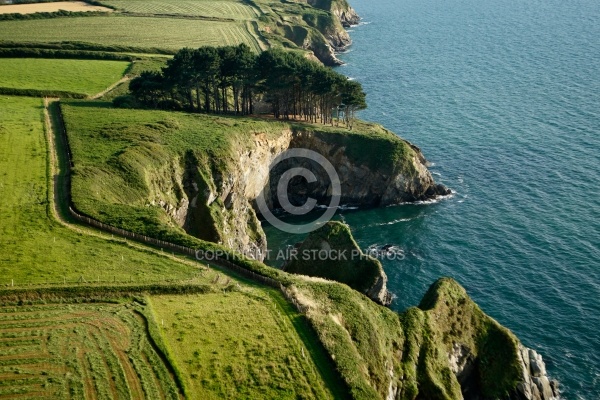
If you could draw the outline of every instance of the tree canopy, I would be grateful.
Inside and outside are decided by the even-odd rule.
[[[208,113],[231,113],[244,115],[253,114],[256,100],[261,100],[269,104],[275,118],[298,118],[313,122],[334,123],[334,119],[342,120],[351,127],[355,111],[366,108],[366,99],[361,84],[299,54],[278,49],[272,49],[257,55],[244,43],[238,46],[185,48],[179,51],[159,73],[146,71],[130,82],[130,91],[137,101],[151,108],[176,109]]]

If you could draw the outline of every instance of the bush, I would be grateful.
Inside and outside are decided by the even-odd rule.
[[[122,95],[115,98],[112,103],[114,107],[119,108],[131,109],[140,107],[139,103],[133,96],[129,95]]]

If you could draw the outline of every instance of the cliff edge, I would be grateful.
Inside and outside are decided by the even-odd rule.
[[[297,274],[320,277],[343,283],[364,294],[379,304],[386,305],[391,304],[391,295],[387,289],[387,278],[380,261],[363,253],[351,234],[349,226],[337,221],[330,221],[316,231],[311,232],[307,238],[297,246],[295,254],[284,267],[284,271]]]

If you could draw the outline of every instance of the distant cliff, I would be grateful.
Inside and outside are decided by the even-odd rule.
[[[288,2],[263,4],[259,7],[263,13],[259,20],[259,30],[266,41],[272,46],[282,45],[289,48],[299,48],[311,51],[317,59],[326,65],[333,66],[343,64],[336,56],[335,52],[345,50],[351,43],[350,37],[344,28],[357,23],[361,19],[345,0],[306,0],[305,4]]]

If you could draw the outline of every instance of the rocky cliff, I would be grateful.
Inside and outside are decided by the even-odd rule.
[[[363,253],[353,237],[348,226],[340,222],[330,221],[318,230],[311,232],[309,236],[297,246],[296,250],[284,268],[286,272],[297,274],[320,277],[344,283],[382,305],[389,305],[391,301],[391,295],[387,289],[387,278],[380,261]]]
[[[264,39],[273,47],[282,46],[292,48],[299,48],[310,51],[314,56],[324,64],[330,66],[342,65],[342,63],[336,56],[336,52],[345,50],[351,43],[351,38],[344,28],[357,23],[360,19],[356,13],[345,0],[309,0],[304,3],[292,2],[261,4],[260,10],[263,14],[260,19],[259,28]]]
[[[462,399],[473,400],[496,399],[531,400],[550,400],[558,397],[558,384],[548,379],[541,356],[533,350],[527,348],[507,329],[483,312],[472,300],[458,283],[449,278],[441,278],[430,287],[418,307],[413,307],[399,314],[351,293],[349,288],[337,287],[332,283],[321,282],[314,279],[305,283],[299,282],[289,288],[288,294],[304,311],[336,363],[338,369],[349,384],[353,399],[415,400],[419,399],[436,400]]]
[[[328,204],[331,181],[324,170],[317,165],[304,163],[303,159],[290,159],[269,168],[276,157],[287,149],[300,148],[312,150],[322,155],[334,166],[341,182],[341,204],[349,204],[361,207],[374,207],[426,199],[448,194],[449,190],[435,183],[426,166],[424,157],[418,149],[379,126],[363,124],[364,133],[333,129],[328,131],[300,125],[283,130],[279,135],[253,133],[248,145],[234,147],[231,161],[226,169],[218,169],[207,160],[203,166],[192,158],[188,159],[186,170],[186,197],[190,200],[186,203],[184,228],[190,233],[202,239],[222,243],[239,252],[254,255],[256,259],[263,260],[267,242],[253,207],[255,200],[264,189],[267,203],[272,210],[280,207],[276,195],[276,186],[282,173],[297,166],[303,166],[314,172],[317,177],[317,182],[308,186],[302,182],[289,187],[290,202],[303,205],[310,196],[320,204]],[[171,205],[171,216],[181,215],[180,207]],[[214,171],[209,175],[198,171]]]

